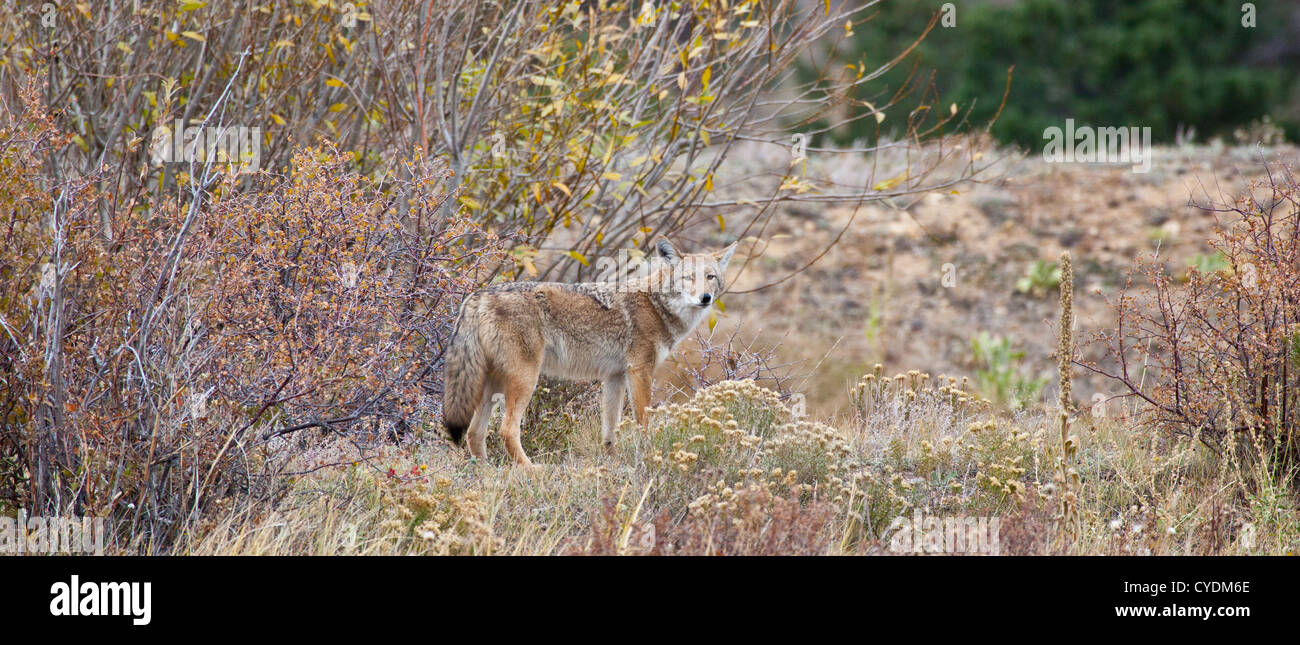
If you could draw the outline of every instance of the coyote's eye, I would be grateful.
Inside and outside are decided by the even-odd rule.
[[[714,274],[711,273],[706,276],[707,281],[708,280],[714,280],[718,277]]]

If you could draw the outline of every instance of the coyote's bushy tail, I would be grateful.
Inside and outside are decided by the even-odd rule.
[[[461,443],[481,399],[486,377],[486,360],[478,335],[478,312],[474,302],[467,302],[460,315],[444,360],[442,421],[454,443]]]

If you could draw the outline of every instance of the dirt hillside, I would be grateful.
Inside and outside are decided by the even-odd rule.
[[[1157,148],[1149,172],[1137,173],[1127,166],[1046,163],[1038,155],[1013,159],[996,180],[929,195],[905,211],[878,204],[863,206],[837,246],[808,270],[766,290],[730,296],[717,333],[727,333],[739,325],[742,337],[759,336],[758,346],[780,343],[780,358],[803,361],[801,372],[812,376],[793,382],[816,415],[831,415],[846,401],[846,389],[877,362],[891,374],[916,369],[938,374],[973,376],[977,367],[970,342],[980,332],[1010,338],[1024,355],[1018,369],[1027,378],[1053,375],[1058,291],[1053,287],[1020,292],[1016,286],[1036,261],[1055,262],[1062,250],[1070,250],[1074,259],[1077,337],[1113,323],[1107,303],[1124,284],[1133,259],[1159,250],[1166,265],[1176,276],[1209,250],[1207,242],[1215,224],[1214,214],[1196,205],[1224,201],[1264,175],[1261,160],[1295,162],[1297,148],[1186,146]],[[783,226],[771,232],[767,248],[755,247],[756,254],[733,288],[752,289],[798,269],[828,244],[853,214],[853,208],[796,204],[784,206],[792,217],[777,217]],[[1085,402],[1106,383],[1079,373],[1075,398]],[[1039,398],[1054,396],[1048,387]],[[1100,358],[1096,347],[1088,355]]]

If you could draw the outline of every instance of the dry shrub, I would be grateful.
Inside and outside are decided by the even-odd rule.
[[[430,555],[456,555],[491,554],[502,546],[500,538],[493,535],[491,513],[481,491],[471,490],[460,493],[453,492],[452,481],[444,477],[435,478],[431,484],[419,479],[408,482],[395,477],[381,484],[381,504],[389,510],[389,517],[379,524],[380,539],[391,544],[391,552]]]
[[[657,422],[645,464],[654,481],[647,504],[655,512],[665,512],[673,522],[690,522],[698,529],[702,520],[690,518],[691,514],[722,501],[731,504],[733,492],[762,488],[776,496],[769,500],[773,513],[783,505],[776,498],[843,509],[855,502],[868,477],[845,438],[831,426],[799,418],[791,409],[782,404],[777,393],[748,380],[722,382],[698,392],[687,404],[673,404],[655,411]]]
[[[756,469],[760,443],[777,433],[782,424],[793,421],[792,413],[781,404],[776,393],[758,386],[751,381],[725,381],[697,392],[686,404],[670,404],[652,411],[658,422],[652,437],[647,466],[658,481],[654,491],[656,505],[680,514],[688,503],[700,494],[708,486],[719,480],[736,481],[747,476],[751,469]]]
[[[778,345],[755,347],[758,340],[757,334],[744,343],[739,337],[742,328],[738,326],[725,337],[719,338],[713,330],[696,332],[693,338],[697,351],[691,359],[675,366],[677,370],[673,377],[660,381],[673,389],[673,394],[690,394],[724,381],[742,381],[749,380],[777,392],[783,401],[789,401],[794,393],[789,382],[796,377],[792,369],[802,361],[781,363],[777,357]],[[674,381],[683,385],[673,386]]]
[[[857,427],[877,431],[903,425],[925,425],[945,434],[958,432],[963,424],[990,410],[990,402],[970,392],[968,378],[959,379],[941,374],[934,380],[928,373],[916,370],[890,377],[885,375],[883,366],[876,363],[872,373],[864,375],[848,393]]]
[[[685,404],[672,404],[653,410],[653,434],[648,436],[643,465],[649,480],[642,498],[605,496],[602,508],[591,513],[589,533],[563,550],[568,553],[599,555],[630,554],[808,554],[828,552],[839,535],[841,511],[849,507],[864,476],[845,439],[829,426],[797,418],[776,393],[749,380],[721,382],[699,391]]]
[[[0,207],[12,215],[0,234],[6,251],[0,261],[0,503],[47,514],[81,514],[113,517],[128,549],[163,550],[188,520],[224,497],[273,493],[274,473],[292,457],[280,435],[311,427],[343,432],[365,418],[385,418],[399,425],[426,417],[424,375],[435,369],[458,302],[501,257],[499,241],[460,218],[440,216],[447,171],[417,159],[408,163],[413,179],[379,184],[350,170],[348,155],[321,148],[301,150],[287,176],[222,174],[209,166],[200,176],[181,176],[182,193],[153,204],[148,213],[113,219],[105,236],[99,205],[118,197],[96,189],[97,175],[50,176],[43,169],[69,138],[60,133],[31,86],[24,92],[25,110],[0,126]]]
[[[460,297],[489,273],[475,275],[474,266],[494,267],[496,240],[461,219],[443,220],[436,212],[447,197],[442,184],[448,174],[438,164],[416,166],[416,181],[381,193],[369,179],[347,171],[350,156],[327,149],[300,150],[288,177],[259,192],[242,193],[215,201],[195,244],[211,250],[198,272],[210,281],[205,323],[213,327],[213,371],[220,399],[243,409],[264,407],[285,430],[307,426],[334,429],[365,416],[381,416],[400,426],[433,412],[423,408],[422,378],[436,371],[442,340],[449,338]],[[399,215],[397,200],[402,200],[405,214]]]
[[[1051,450],[1046,441],[1048,433],[1036,414],[1024,413],[1008,417],[993,409],[989,402],[967,391],[968,379],[943,376],[936,378],[917,370],[886,377],[882,365],[877,365],[849,391],[853,426],[858,434],[853,449],[867,465],[854,473],[855,490],[850,508],[847,544],[861,550],[884,538],[891,521],[916,509],[935,514],[963,515],[978,510],[981,515],[1011,511],[1023,501],[1027,491],[1046,475],[1042,463]]]
[[[768,472],[771,477],[783,476],[789,479],[791,485],[802,487],[805,500],[817,490],[840,505],[846,502],[852,491],[852,479],[858,468],[849,445],[836,429],[826,425],[805,420],[796,420],[780,427],[779,433],[763,442],[756,461],[759,470]],[[751,469],[751,477],[756,473]]]
[[[600,384],[596,382],[579,382],[543,377],[525,412],[523,423],[525,430],[522,440],[525,451],[533,457],[534,461],[557,461],[563,458],[574,445],[580,423],[584,420],[593,421],[600,419]],[[489,442],[489,452],[496,458],[503,460],[508,459],[502,442]]]
[[[982,423],[972,423],[960,440],[961,449],[970,457],[976,467],[976,479],[979,493],[990,497],[984,501],[991,507],[998,507],[1027,493],[1028,477],[1043,476],[1043,470],[1038,462],[1047,453],[1045,432],[1041,427],[1032,434],[1010,423],[989,420]]]
[[[1217,450],[1247,442],[1280,459],[1282,466],[1297,464],[1297,428],[1300,424],[1300,280],[1300,185],[1288,166],[1266,166],[1270,178],[1229,203],[1203,206],[1215,214],[1217,224],[1210,246],[1223,257],[1225,268],[1207,271],[1192,267],[1183,285],[1155,258],[1140,262],[1135,268],[1146,273],[1151,285],[1134,293],[1132,279],[1114,303],[1118,326],[1094,339],[1108,347],[1114,366],[1078,363],[1119,383],[1125,395],[1142,400],[1148,422],[1173,435],[1197,439]]]
[[[502,226],[519,235],[514,272],[593,275],[586,259],[613,249],[642,246],[657,233],[680,231],[699,216],[713,220],[714,177],[745,139],[760,137],[785,144],[791,124],[840,125],[872,116],[838,109],[900,61],[891,55],[848,75],[832,70],[802,79],[798,96],[774,97],[807,53],[840,46],[846,20],[859,24],[872,18],[866,5],[841,1],[814,8],[793,0],[729,3],[570,2],[566,0],[429,0],[425,2],[187,2],[135,0],[128,2],[0,2],[1,100],[12,99],[29,79],[45,81],[45,101],[69,107],[57,122],[77,138],[63,148],[55,165],[63,169],[112,168],[94,183],[113,198],[102,214],[109,223],[126,215],[116,208],[135,199],[152,205],[177,183],[148,165],[152,135],[193,125],[220,103],[225,124],[261,129],[260,165],[278,172],[290,165],[296,146],[326,137],[355,154],[353,162],[362,174],[406,176],[394,161],[417,149],[449,160],[458,193],[443,213],[463,207],[483,226]],[[890,192],[907,194],[948,181],[929,175],[947,160],[960,162],[967,149],[944,145],[925,155],[909,155],[908,179]],[[907,123],[888,148],[951,136],[963,119],[946,113],[935,122]],[[746,197],[764,204],[805,199],[804,180],[783,164],[766,169],[801,190],[747,190]],[[883,113],[930,104],[920,81],[875,106]],[[880,199],[873,175],[845,201]],[[764,231],[781,209],[767,208],[749,227]],[[569,240],[560,248],[547,238],[557,231]],[[957,170],[972,176],[988,167]]]

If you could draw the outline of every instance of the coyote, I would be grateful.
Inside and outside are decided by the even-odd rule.
[[[443,422],[453,441],[460,445],[468,429],[468,448],[476,458],[486,457],[486,437],[495,394],[504,393],[504,416],[499,430],[510,457],[520,465],[532,465],[520,442],[520,423],[540,375],[602,382],[602,440],[610,447],[622,414],[625,386],[630,393],[635,420],[645,428],[654,370],[706,316],[722,292],[724,271],[737,246],[736,242],[718,253],[680,254],[668,240],[660,237],[654,245],[658,256],[643,264],[642,275],[617,281],[586,283],[515,282],[488,287],[470,295],[462,305],[444,364]]]

